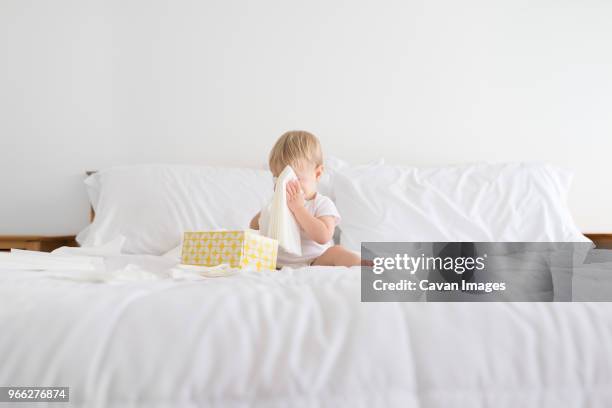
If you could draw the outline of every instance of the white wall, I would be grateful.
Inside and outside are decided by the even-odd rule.
[[[75,233],[87,223],[87,201],[81,182],[83,171],[124,163],[169,162],[261,166],[275,138],[288,129],[305,127],[321,137],[325,152],[358,162],[382,156],[391,162],[418,165],[480,161],[541,160],[575,168],[576,179],[569,203],[583,231],[612,231],[612,23],[612,3],[604,0],[503,0],[293,1],[81,0],[4,0],[0,1],[0,233]]]

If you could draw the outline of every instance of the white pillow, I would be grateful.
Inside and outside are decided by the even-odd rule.
[[[334,182],[333,181],[336,174],[343,170],[349,169],[355,166],[361,167],[366,166],[372,166],[383,165],[385,162],[383,157],[364,165],[354,165],[334,156],[328,156],[324,158],[324,171],[320,179],[317,187],[317,191],[322,194],[329,197],[333,201],[335,202]]]
[[[516,163],[512,164],[482,164],[433,168],[420,168],[383,165],[373,165],[343,168],[334,175],[334,191],[338,210],[343,217],[341,243],[350,249],[359,251],[361,242],[368,241],[435,242],[457,241],[484,242],[589,242],[576,227],[566,203],[572,173],[551,165]]]
[[[247,229],[251,219],[261,208],[274,190],[270,171],[254,169],[174,165],[137,165],[117,167],[97,172],[85,180],[91,202],[96,213],[94,222],[77,236],[77,241],[84,246],[94,246],[102,244],[122,235],[126,240],[122,250],[126,253],[151,254],[161,255],[179,244],[184,231]]]

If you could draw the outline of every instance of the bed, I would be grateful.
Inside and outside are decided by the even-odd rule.
[[[70,386],[70,407],[288,407],[608,407],[612,405],[612,305],[607,302],[534,302],[454,303],[394,302],[370,303],[360,301],[360,268],[326,267],[286,268],[281,271],[238,271],[233,275],[212,279],[178,269],[176,252],[146,253],[150,248],[171,248],[175,243],[149,239],[156,233],[149,230],[147,239],[130,241],[130,251],[119,251],[89,235],[88,255],[105,263],[102,271],[84,261],[35,269],[0,266],[0,355],[0,385],[41,386]],[[592,248],[577,268],[597,287],[612,270],[612,251]],[[105,204],[94,200],[98,218],[104,211]],[[205,207],[215,212],[214,202]],[[123,234],[130,233],[123,223]],[[167,238],[168,230],[158,234]]]
[[[307,407],[454,407],[608,407],[612,399],[612,308],[611,303],[360,303],[360,268],[311,267],[282,272],[244,272],[232,277],[199,280],[163,279],[168,260],[125,255],[111,261],[139,267],[161,277],[111,283],[82,282],[63,272],[2,271],[0,275],[1,323],[0,351],[4,359],[0,369],[0,384],[69,386],[71,406],[84,407]]]

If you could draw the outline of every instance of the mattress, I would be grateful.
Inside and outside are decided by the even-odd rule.
[[[228,277],[189,279],[163,275],[172,263],[161,257],[122,256],[111,260],[136,269],[142,278],[101,283],[78,271],[31,271],[0,269],[0,386],[69,386],[71,407],[401,407],[405,408],[490,407],[612,407],[612,303],[361,303],[360,298],[360,268],[313,267],[259,272],[244,271]]]

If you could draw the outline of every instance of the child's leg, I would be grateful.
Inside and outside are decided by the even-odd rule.
[[[340,245],[334,245],[326,250],[323,254],[316,258],[312,263],[312,265],[342,266],[359,266],[361,263],[360,256],[346,249]]]

